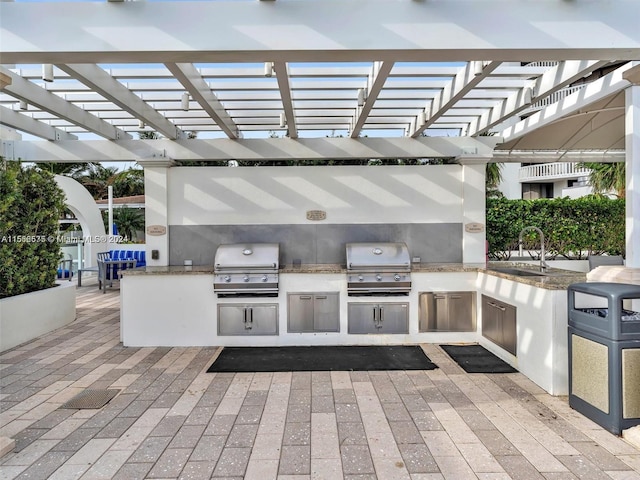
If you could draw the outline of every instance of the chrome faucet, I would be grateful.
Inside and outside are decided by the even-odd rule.
[[[540,271],[545,272],[548,267],[545,257],[545,250],[544,235],[541,229],[537,227],[533,226],[527,226],[522,229],[519,235],[519,256],[522,257],[523,253],[523,235],[526,231],[531,230],[538,232],[540,239],[541,246],[540,261]]]

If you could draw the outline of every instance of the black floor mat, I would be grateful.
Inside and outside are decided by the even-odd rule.
[[[225,347],[207,371],[212,372],[270,372],[293,371],[357,371],[380,370],[429,370],[437,368],[424,353],[420,346],[301,346],[297,347]]]
[[[459,365],[468,373],[511,373],[518,371],[480,345],[440,345],[443,350]]]

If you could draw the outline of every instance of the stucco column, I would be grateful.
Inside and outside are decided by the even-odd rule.
[[[625,139],[626,161],[626,267],[640,268],[640,73],[637,72],[634,84],[626,89],[625,94]],[[638,70],[637,67],[631,70]]]
[[[144,167],[145,189],[145,224],[146,266],[169,266],[169,239],[168,210],[168,182],[169,168],[174,164],[173,160],[152,158],[140,160],[139,164]],[[153,259],[154,251],[157,251],[158,259]]]
[[[463,263],[480,264],[484,265],[486,261],[486,204],[485,181],[487,158],[474,159],[465,158],[462,162],[463,199],[462,208],[463,226]]]

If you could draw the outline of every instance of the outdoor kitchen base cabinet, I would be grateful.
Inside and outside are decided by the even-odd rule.
[[[278,335],[278,304],[218,304],[218,335]]]
[[[408,333],[409,308],[409,303],[348,303],[348,333],[353,334],[404,334]]]
[[[419,332],[436,331],[448,331],[471,332],[476,330],[475,304],[475,292],[464,291],[460,292],[424,292],[419,295]]]
[[[482,335],[495,343],[510,353],[516,355],[517,336],[516,323],[516,316],[517,312],[516,307],[497,300],[488,296],[482,295]]]
[[[288,331],[293,333],[316,332],[339,332],[339,294],[336,292],[328,293],[292,293],[288,294]]]

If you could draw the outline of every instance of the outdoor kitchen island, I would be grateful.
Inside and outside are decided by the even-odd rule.
[[[278,295],[267,297],[218,298],[214,292],[214,266],[150,266],[125,272],[121,282],[121,339],[125,346],[204,346],[366,345],[436,343],[479,343],[516,368],[552,395],[567,394],[567,311],[566,288],[572,283],[584,281],[584,274],[551,269],[548,276],[518,276],[468,264],[415,264],[411,265],[412,287],[408,295],[378,296],[349,296],[347,290],[347,270],[344,265],[332,264],[280,265]],[[431,330],[425,319],[426,308],[423,294],[435,293],[470,292],[473,300],[472,319],[464,331]],[[516,332],[515,355],[490,332],[483,332],[483,296],[517,309],[514,327]],[[371,309],[369,331],[349,323],[356,310]],[[228,310],[236,317],[236,330],[220,324],[221,313]],[[383,308],[383,324],[391,317],[391,332],[379,326],[381,312]],[[312,318],[308,323],[292,320],[292,312]],[[311,306],[301,308],[307,300]],[[321,306],[328,300],[329,307]]]

